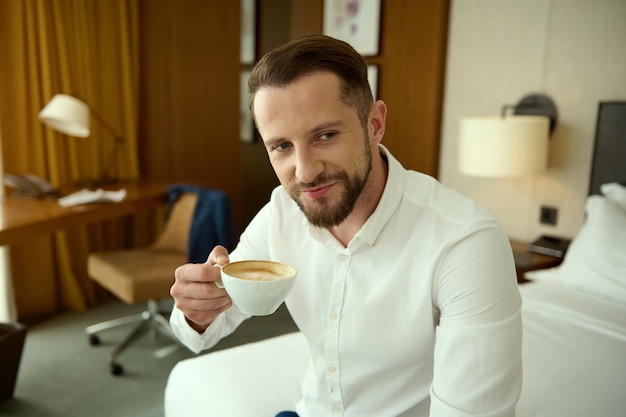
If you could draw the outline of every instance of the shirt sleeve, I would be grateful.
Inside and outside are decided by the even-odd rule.
[[[201,334],[196,331],[188,324],[184,315],[180,310],[174,307],[170,318],[170,324],[173,332],[179,339],[182,343],[195,353],[198,353],[214,346],[224,337],[230,334],[245,320],[251,316],[242,313],[234,306],[225,312],[219,315],[211,325]]]
[[[512,253],[508,239],[500,227],[484,224],[452,246],[442,260],[437,281],[433,285],[433,298],[440,314],[436,334],[434,357],[434,375],[431,390],[431,416],[514,416],[516,404],[521,391],[522,375],[521,347],[522,343],[521,298],[518,290]]]

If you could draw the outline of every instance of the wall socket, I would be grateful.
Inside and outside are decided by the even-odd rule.
[[[555,207],[541,206],[540,211],[540,218],[539,220],[541,224],[553,225],[557,225],[557,221],[558,209]]]

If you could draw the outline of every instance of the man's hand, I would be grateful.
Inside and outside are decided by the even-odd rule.
[[[219,288],[215,285],[215,281],[221,281],[219,268],[213,265],[224,265],[229,262],[228,251],[222,246],[216,246],[212,251],[204,264],[186,264],[177,268],[175,272],[175,282],[170,290],[170,294],[174,299],[176,307],[183,312],[192,328],[201,333],[214,321],[216,317],[232,305],[232,301],[224,289]]]

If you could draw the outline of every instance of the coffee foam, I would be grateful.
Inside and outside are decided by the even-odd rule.
[[[249,261],[234,264],[230,267],[226,266],[224,272],[236,278],[257,281],[272,281],[281,280],[289,278],[295,274],[295,271],[292,267],[278,263],[272,262]]]

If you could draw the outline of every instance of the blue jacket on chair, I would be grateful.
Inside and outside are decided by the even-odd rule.
[[[207,259],[210,252],[217,244],[222,245],[230,251],[234,248],[235,240],[235,235],[232,205],[229,197],[223,191],[191,185],[177,184],[168,187],[168,196],[170,208],[182,193],[194,193],[198,195],[189,236],[188,255],[188,261],[192,263],[204,263]]]

